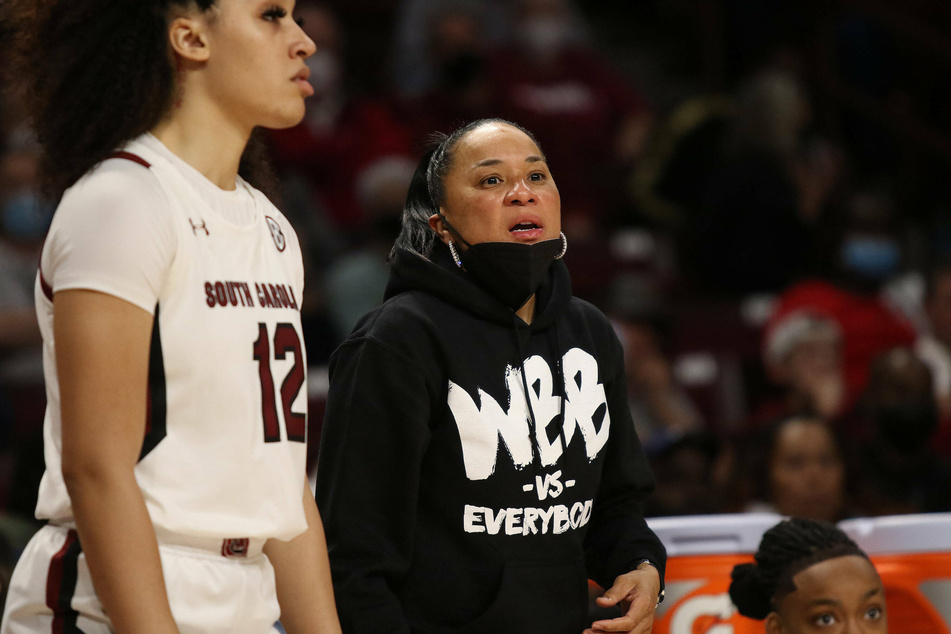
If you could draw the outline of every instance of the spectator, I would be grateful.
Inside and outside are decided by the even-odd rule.
[[[703,185],[686,187],[697,192],[683,244],[688,273],[697,288],[739,296],[751,293],[778,292],[811,270],[816,248],[815,227],[828,206],[840,178],[842,154],[825,140],[807,135],[812,110],[804,84],[790,70],[774,67],[762,69],[743,82],[733,99],[735,107],[718,143],[708,149],[720,158],[717,165],[706,164],[706,171],[696,175]]]
[[[28,346],[39,350],[40,338],[33,301],[33,291],[40,248],[52,215],[53,208],[39,200],[36,194],[37,149],[29,143],[11,146],[0,154],[0,360],[11,352]]]
[[[846,212],[844,227],[838,231],[831,250],[831,273],[828,277],[803,280],[787,289],[779,296],[775,309],[766,327],[766,338],[792,313],[806,311],[829,318],[838,324],[842,338],[842,357],[845,381],[845,408],[853,406],[866,387],[870,364],[878,354],[893,347],[913,345],[917,335],[910,322],[890,306],[879,294],[884,282],[898,271],[901,260],[901,251],[893,215],[888,198],[876,193],[861,192],[853,196]]]
[[[723,469],[729,457],[715,436],[702,432],[684,434],[655,452],[649,455],[651,466],[657,480],[657,487],[654,493],[645,503],[645,515],[650,517],[705,514],[723,512],[722,500],[724,489]]]
[[[400,98],[414,100],[432,90],[439,82],[440,73],[447,67],[439,65],[458,53],[473,49],[470,45],[496,47],[508,37],[511,23],[511,8],[508,0],[403,0],[396,14],[400,15],[396,30],[393,70],[395,86]],[[442,16],[455,16],[462,18],[440,27],[436,23],[442,20]],[[478,24],[479,36],[475,41],[471,36],[470,26]],[[463,47],[455,48],[454,43],[463,43]]]
[[[745,507],[747,512],[773,512],[788,516],[796,516],[835,521],[842,519],[849,514],[846,493],[846,471],[839,443],[831,428],[819,418],[795,415],[780,420],[770,427],[747,448],[747,459],[741,462],[742,468],[748,469],[746,486],[752,490],[755,498]]]
[[[858,448],[855,460],[858,466],[859,500],[865,510],[874,515],[951,511],[951,463],[937,455],[930,442],[938,423],[937,410],[931,386],[931,375],[926,365],[907,348],[894,348],[880,355],[872,365],[869,384],[860,408],[867,426],[868,439]]]
[[[5,151],[0,151],[0,462],[5,468],[0,473],[0,501],[9,514],[7,520],[12,524],[22,523],[30,533],[38,527],[32,522],[36,493],[43,470],[42,426],[46,402],[42,362],[42,344],[34,301],[34,293],[40,250],[54,209],[38,199],[36,178],[39,150],[30,134],[11,135]]]
[[[369,219],[369,227],[365,241],[360,247],[341,256],[327,272],[325,278],[329,313],[336,331],[338,343],[343,341],[360,318],[382,302],[389,273],[386,256],[399,233],[403,205],[415,165],[410,161],[397,156],[377,162],[362,174],[357,184],[358,198]]]
[[[618,277],[612,286],[609,312],[624,351],[628,401],[637,434],[648,452],[659,451],[685,434],[702,431],[704,424],[703,418],[686,393],[675,381],[671,362],[665,349],[665,333],[669,320],[666,309],[660,304],[661,299],[644,284],[634,283],[635,278]]]
[[[462,121],[472,120],[496,114],[499,96],[489,72],[489,63],[492,25],[497,23],[487,18],[493,11],[479,3],[467,2],[432,3],[427,9],[425,18],[426,64],[432,76],[425,90],[399,95],[401,117],[411,127],[413,147],[424,147],[433,131],[449,132]]]
[[[791,313],[772,328],[764,342],[763,360],[769,378],[781,391],[778,397],[761,403],[751,418],[750,427],[759,427],[767,421],[797,413],[808,413],[831,422],[843,413],[845,391],[841,353],[841,333],[836,321],[803,311]]]

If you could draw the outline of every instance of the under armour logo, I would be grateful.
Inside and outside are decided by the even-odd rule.
[[[270,230],[272,237],[279,252],[283,252],[286,246],[286,240],[279,224],[274,219],[269,216],[264,216]]]
[[[193,231],[193,234],[197,235],[199,230],[204,231],[205,235],[209,235],[209,232],[207,228],[204,220],[202,218],[200,224],[196,224],[191,218],[188,219]]]

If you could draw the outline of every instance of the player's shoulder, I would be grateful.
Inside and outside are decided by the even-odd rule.
[[[64,193],[55,211],[47,242],[57,242],[61,237],[73,242],[75,236],[85,235],[90,227],[96,227],[98,236],[112,235],[126,239],[132,235],[170,236],[174,233],[167,196],[160,182],[150,168],[131,160],[118,158],[109,158],[93,168]]]
[[[117,153],[98,164],[64,193],[59,210],[79,208],[86,212],[106,211],[117,208],[125,209],[164,207],[166,196],[158,179],[145,159],[137,160],[124,157]]]

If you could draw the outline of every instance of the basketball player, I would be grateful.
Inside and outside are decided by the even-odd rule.
[[[42,253],[35,298],[43,339],[48,405],[44,426],[46,464],[36,514],[47,523],[28,544],[13,575],[2,626],[2,633],[51,632],[268,632],[279,619],[288,632],[338,632],[322,525],[305,479],[306,359],[301,342],[299,308],[304,285],[298,238],[284,216],[252,185],[259,170],[246,147],[255,126],[285,128],[300,121],[310,89],[304,60],[315,47],[292,18],[294,0],[10,0],[6,3],[17,34],[13,61],[19,77],[28,83],[34,122],[44,152],[40,169],[47,194],[60,201]]]
[[[884,588],[880,576],[866,554],[842,531],[828,521],[793,518],[780,522],[765,533],[755,555],[755,563],[736,565],[733,570],[729,594],[741,615],[763,621],[766,634],[804,634],[814,632],[829,634],[884,634],[888,631]]]

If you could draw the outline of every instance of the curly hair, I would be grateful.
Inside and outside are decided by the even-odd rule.
[[[39,167],[40,191],[53,200],[121,144],[153,128],[172,105],[175,86],[175,76],[167,32],[171,12],[175,7],[213,12],[218,0],[4,0],[1,17],[12,34],[8,62],[9,82],[23,86],[26,105],[42,150]],[[252,182],[261,180],[257,175],[260,160],[246,157],[243,176]],[[248,144],[252,153],[259,152],[259,143]]]
[[[449,134],[435,133],[430,137],[429,148],[419,162],[410,183],[402,215],[401,231],[395,242],[390,254],[391,260],[398,250],[407,250],[427,259],[430,257],[436,236],[429,225],[429,218],[436,213],[445,201],[445,179],[452,165],[455,149],[458,142],[470,132],[485,125],[494,123],[508,125],[516,128],[528,136],[543,155],[540,145],[533,134],[518,124],[499,118],[485,118],[466,123],[457,128]]]
[[[797,589],[792,578],[800,572],[820,562],[839,557],[854,555],[868,559],[867,555],[841,530],[829,522],[799,518],[791,518],[774,526],[764,533],[758,549],[754,556],[755,563],[739,564],[733,568],[729,590],[730,597],[742,616],[760,620],[765,619],[776,607],[783,598]]]

